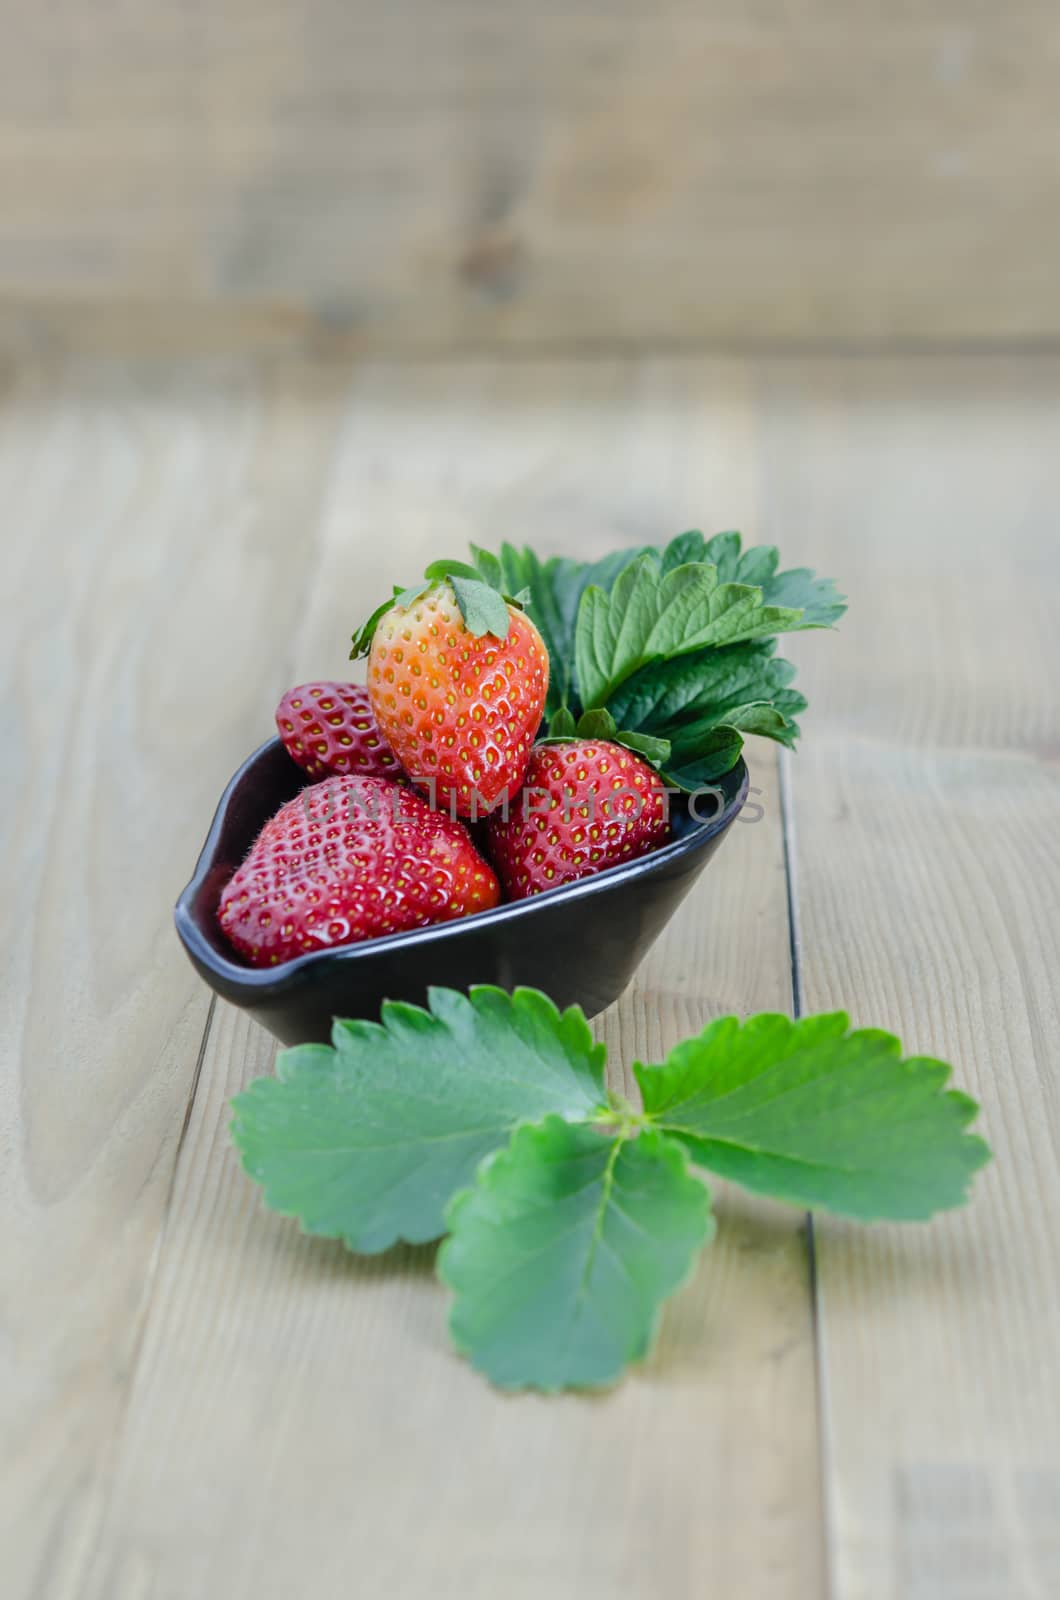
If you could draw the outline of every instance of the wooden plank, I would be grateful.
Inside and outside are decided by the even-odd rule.
[[[1057,1088],[1060,857],[1057,852],[1060,559],[1053,509],[1060,491],[1060,364],[965,361],[773,369],[763,389],[764,526],[848,583],[852,610],[837,639],[796,645],[810,702],[804,750],[792,764],[804,1000],[807,1010],[846,1005],[859,1022],[893,1027],[910,1048],[954,1061],[958,1079],[981,1099],[996,1161],[977,1185],[973,1205],[926,1228],[858,1230],[823,1221],[817,1230],[826,1402],[824,1444],[835,1600],[1044,1600],[1058,1591],[1060,1254],[1054,1221],[1060,1201],[1060,1099]]]
[[[32,8],[2,0],[5,47],[0,63],[0,290],[26,308],[51,302],[135,303],[157,333],[159,306],[221,307],[219,322],[270,311],[281,328],[302,320],[318,336],[415,347],[598,340],[1029,339],[1060,336],[1060,183],[1054,110],[1060,85],[1051,0],[1018,0],[1002,9],[938,0],[897,8],[881,0],[743,4],[741,0],[660,0],[649,11],[629,0],[529,7],[516,0],[462,0],[440,9],[423,0],[228,1],[222,8],[97,0],[90,13],[70,4]]]
[[[312,528],[327,449],[326,376],[289,372],[282,391],[245,364],[212,362],[177,371],[106,364],[4,372],[0,410],[0,496],[4,506],[3,843],[0,852],[5,980],[0,1018],[0,1120],[4,1129],[0,1399],[3,1438],[4,1588],[12,1596],[51,1594],[84,1549],[98,1515],[102,1466],[121,1417],[141,1338],[178,1147],[209,1004],[174,940],[167,910],[188,871],[233,750],[251,740],[285,671],[272,626],[281,604],[295,603],[309,564],[290,527]]]
[[[656,1355],[606,1398],[502,1397],[449,1350],[430,1250],[404,1250],[364,1262],[263,1212],[226,1139],[228,1097],[273,1062],[274,1043],[232,1010],[218,1008],[182,1153],[151,1312],[110,1489],[83,1580],[69,1590],[83,1600],[195,1594],[203,1600],[290,1596],[541,1596],[684,1600],[711,1590],[804,1600],[821,1592],[813,1343],[803,1220],[793,1212],[721,1195],[721,1236],[667,1315]],[[365,369],[351,390],[323,519],[317,579],[307,606],[289,613],[295,674],[332,670],[383,563],[390,578],[414,576],[428,554],[503,535],[590,553],[627,538],[664,533],[714,500],[732,515],[753,515],[752,428],[745,369],[733,362],[698,366],[596,364],[476,365]],[[738,828],[602,1030],[620,1062],[658,1051],[720,1011],[789,1006],[788,928],[780,819],[772,757],[754,753],[762,819]]]

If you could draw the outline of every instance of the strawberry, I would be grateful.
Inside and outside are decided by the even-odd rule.
[[[651,766],[619,744],[598,740],[578,739],[537,745],[530,756],[523,793],[508,807],[508,817],[496,812],[487,823],[490,855],[509,899],[521,899],[646,854],[664,844],[669,837],[668,793],[661,777]]]
[[[313,951],[390,934],[483,911],[499,903],[499,888],[493,872],[473,847],[465,828],[404,786],[376,777],[340,776],[305,789],[266,823],[249,853],[222,892],[218,915],[220,926],[233,945],[256,966],[267,966]]]
[[[391,606],[380,608],[355,640],[354,654],[369,654],[368,677],[372,708],[380,728],[412,781],[432,791],[432,802],[458,816],[474,816],[518,792],[543,712],[548,688],[548,653],[539,631],[521,609],[454,563],[439,563],[428,569],[428,584],[402,593]]]
[[[276,725],[286,749],[299,766],[315,777],[346,773],[400,779],[401,767],[377,726],[367,688],[350,683],[314,682],[294,687],[283,696],[275,712]]]

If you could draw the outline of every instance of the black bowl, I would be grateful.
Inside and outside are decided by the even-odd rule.
[[[673,842],[652,854],[551,891],[468,918],[301,956],[264,970],[244,962],[221,934],[216,915],[221,892],[268,818],[310,781],[275,737],[245,760],[224,791],[192,879],[174,908],[177,931],[194,966],[216,993],[247,1010],[285,1043],[328,1040],[333,1017],[376,1017],[385,998],[423,1003],[432,984],[463,990],[476,983],[491,983],[508,990],[523,984],[544,990],[561,1008],[576,1002],[592,1017],[619,997],[645,954],[720,844],[747,797],[748,774],[742,761],[691,809],[686,797],[673,797]]]

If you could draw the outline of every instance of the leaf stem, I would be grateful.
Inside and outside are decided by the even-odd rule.
[[[630,1138],[649,1125],[651,1119],[624,1097],[615,1092],[610,1092],[607,1106],[600,1106],[589,1119],[590,1124],[607,1132],[620,1141]]]

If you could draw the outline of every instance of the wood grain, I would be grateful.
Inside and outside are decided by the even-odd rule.
[[[81,334],[125,304],[140,306],[140,330],[165,337],[173,305],[214,311],[218,331],[263,317],[321,342],[346,339],[386,348],[631,341],[1030,339],[1060,336],[1060,177],[1055,12],[1048,0],[1016,0],[1002,11],[957,0],[896,7],[883,1],[661,0],[649,12],[632,0],[527,7],[516,0],[391,0],[384,8],[364,0],[228,0],[221,6],[65,2],[32,9],[3,0],[0,69],[0,287],[27,333],[52,326],[41,309],[79,303]]]
[[[1057,973],[1060,968],[1060,737],[1055,690],[1059,677],[1060,552],[1052,509],[1060,489],[1059,367],[966,360],[937,366],[824,366],[795,374],[773,369],[763,381],[764,527],[803,527],[806,555],[847,580],[853,607],[840,634],[819,648],[795,645],[811,704],[804,750],[792,765],[803,997],[807,1010],[846,1005],[858,1022],[890,1025],[911,1049],[954,1061],[958,1080],[981,1100],[997,1162],[981,1177],[972,1207],[921,1230],[817,1225],[825,1391],[824,1440],[836,1600],[1043,1600],[1056,1593],[1060,1452],[1060,1252],[1052,1220],[1060,1204]]]
[[[3,750],[3,1006],[0,1033],[4,1227],[0,1233],[0,1408],[3,1420],[4,1587],[12,1595],[51,1593],[59,1563],[79,1551],[96,1512],[103,1463],[122,1414],[144,1324],[180,1136],[207,1016],[208,998],[174,942],[168,910],[190,867],[234,750],[252,742],[285,671],[271,631],[277,608],[297,597],[306,562],[288,537],[292,522],[314,527],[322,456],[327,454],[326,376],[289,372],[283,388],[243,365],[210,364],[179,372],[105,364],[4,374],[0,430],[0,492],[4,505]]]
[[[0,365],[0,491],[5,519],[0,884],[4,895],[0,1363],[6,1600],[239,1600],[295,1594],[585,1596],[689,1600],[705,1591],[789,1600],[1050,1600],[1057,1587],[1059,1261],[1051,1221],[1057,1207],[1058,666],[1060,360],[784,360],[651,358],[357,362],[266,356],[68,359],[28,348]],[[208,1000],[175,946],[167,910],[195,855],[216,793],[290,681],[340,670],[352,624],[386,581],[416,574],[426,555],[505,537],[581,552],[734,522],[843,580],[853,607],[839,633],[790,642],[812,705],[790,774],[800,967],[807,1010],[837,1004],[955,1062],[998,1154],[967,1211],[918,1230],[817,1225],[817,1325],[801,1217],[722,1192],[719,1240],[667,1314],[656,1355],[606,1398],[500,1398],[449,1352],[429,1251],[361,1263],[265,1214],[227,1145],[227,1098],[274,1057],[267,1036],[219,1005],[200,1060]],[[720,1012],[790,1005],[786,888],[777,774],[768,750],[754,751],[762,819],[742,822],[600,1032],[627,1068]]]
[[[693,1600],[709,1572],[724,1589],[802,1600],[821,1592],[815,1393],[808,1270],[801,1216],[721,1195],[721,1237],[669,1312],[654,1358],[605,1398],[502,1397],[451,1352],[429,1249],[361,1262],[265,1213],[226,1141],[227,1099],[252,1076],[271,1070],[273,1043],[225,1007],[218,1008],[182,1155],[136,1381],[78,1596],[268,1596],[399,1595],[644,1597]],[[293,624],[294,672],[320,670],[367,600],[358,581],[366,558],[399,580],[440,550],[503,532],[598,551],[712,493],[749,512],[753,495],[743,369],[727,364],[700,369],[560,363],[529,371],[476,362],[459,368],[366,368],[348,391],[320,529],[317,579],[300,623],[277,609],[276,629]],[[790,1005],[785,877],[774,758],[755,752],[761,819],[740,825],[623,1000],[600,1024],[618,1062],[652,1056],[719,1011]]]

